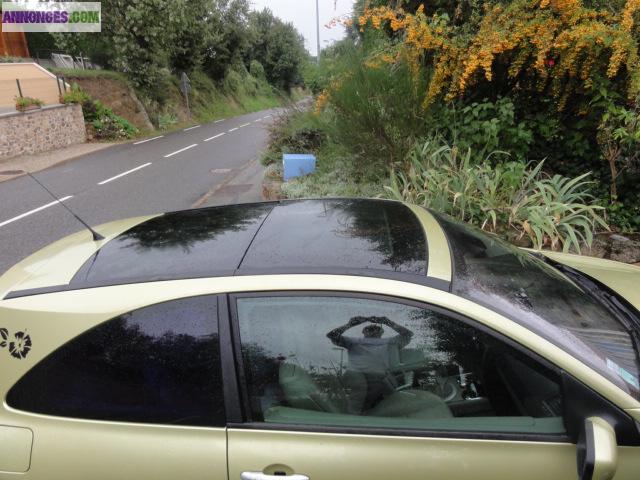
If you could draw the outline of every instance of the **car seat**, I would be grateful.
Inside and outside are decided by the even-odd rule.
[[[319,388],[309,374],[302,367],[289,363],[282,363],[279,369],[279,382],[287,401],[291,407],[308,410],[321,411],[335,413],[343,413]]]

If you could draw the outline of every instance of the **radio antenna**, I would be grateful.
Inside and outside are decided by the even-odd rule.
[[[64,208],[76,219],[85,227],[91,232],[94,241],[104,240],[104,237],[97,232],[85,222],[69,208],[55,195],[43,184],[33,175],[27,171],[23,170],[11,170],[7,171],[0,171],[0,175],[16,175],[25,174],[35,181],[41,187]]]

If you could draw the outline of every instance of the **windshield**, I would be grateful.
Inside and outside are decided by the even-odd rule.
[[[610,310],[562,274],[542,261],[521,250],[471,227],[455,222],[444,216],[436,214],[450,241],[454,262],[453,293],[486,306],[514,320],[554,343],[606,377],[635,398],[640,400],[640,366],[631,335],[625,327]]]

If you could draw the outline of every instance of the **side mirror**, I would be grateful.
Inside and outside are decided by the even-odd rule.
[[[577,447],[578,476],[579,480],[611,480],[615,475],[617,468],[617,445],[615,432],[612,426],[606,421],[598,417],[590,417],[585,420],[584,424]]]

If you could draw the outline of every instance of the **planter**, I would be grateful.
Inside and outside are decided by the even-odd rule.
[[[34,110],[38,110],[42,108],[40,105],[33,104],[35,105],[30,105],[22,107],[20,107],[16,106],[16,110],[22,112],[26,112]]]

